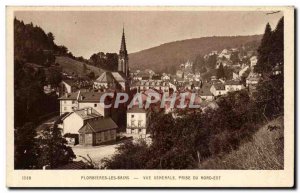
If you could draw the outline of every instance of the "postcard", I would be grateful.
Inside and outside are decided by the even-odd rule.
[[[217,187],[281,187],[290,188],[294,186],[294,120],[294,7],[111,7],[8,6],[6,10],[7,84],[7,187],[99,187],[169,188],[184,187],[192,188]]]

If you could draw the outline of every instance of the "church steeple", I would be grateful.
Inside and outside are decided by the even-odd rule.
[[[118,69],[118,71],[123,72],[127,77],[129,72],[128,61],[128,55],[126,47],[126,42],[124,29],[124,25],[123,24],[123,29],[121,43],[119,54]]]

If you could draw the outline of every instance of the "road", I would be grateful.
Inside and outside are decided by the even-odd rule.
[[[102,161],[100,160],[104,158],[109,158],[114,154],[116,153],[116,147],[120,144],[112,144],[114,145],[110,145],[92,146],[85,146],[77,145],[72,147],[73,151],[75,154],[77,158],[76,157],[76,161],[82,160],[84,159],[78,156],[81,156],[88,158],[87,157],[87,153],[95,163],[98,164]]]

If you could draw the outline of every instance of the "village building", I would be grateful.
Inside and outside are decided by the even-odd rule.
[[[105,143],[112,142],[116,141],[117,131],[118,126],[117,125],[112,119],[108,117],[106,118],[100,117],[96,117],[98,118],[87,120],[83,126],[78,130],[79,136],[79,144],[82,145],[89,146],[93,146],[100,145]]]
[[[103,116],[106,117],[110,115],[110,109],[108,108],[104,108],[104,102],[109,102],[109,100],[113,100],[108,97],[105,98],[106,101],[100,102],[100,99],[104,92],[82,92],[78,91],[77,93],[71,93],[69,94],[67,93],[63,96],[59,98],[60,102],[60,115],[61,115],[68,112],[72,112],[78,109],[87,108],[91,107]]]
[[[133,107],[127,110],[127,124],[126,133],[129,134],[137,134],[142,137],[146,137],[147,129],[147,112],[144,108],[140,108],[137,106],[133,106]]]
[[[225,85],[222,83],[215,83],[217,84],[213,84],[210,89],[210,91],[213,95],[213,96],[217,97],[215,96],[220,96],[226,94],[227,92],[225,88]]]
[[[128,53],[127,53],[125,37],[124,28],[123,29],[121,44],[118,61],[118,71],[116,72],[103,72],[100,76],[94,83],[94,88],[97,89],[114,89],[127,92],[128,90],[129,92],[129,64]]]
[[[257,62],[258,61],[257,56],[252,56],[250,59],[250,66],[252,67],[256,66]]]
[[[226,81],[225,84],[225,88],[226,92],[229,92],[241,90],[244,88],[243,84],[238,80],[228,80],[230,81]]]
[[[239,73],[239,77],[242,77],[245,72],[249,69],[249,66],[247,65],[243,65],[240,70]]]
[[[66,79],[67,80],[62,80],[60,84],[61,92],[62,94],[67,93],[71,93],[76,91],[77,89],[76,85],[74,80]]]
[[[200,89],[198,93],[202,100],[209,101],[215,100],[214,99],[214,97],[210,90],[211,86],[212,85],[208,83],[204,83]]]
[[[73,112],[69,113],[62,119],[61,128],[63,129],[63,133],[65,134],[69,133],[74,134],[78,134],[78,130],[84,125],[86,120],[92,119],[94,118],[101,117],[101,114],[96,111],[92,108],[84,108],[82,109],[76,110]]]

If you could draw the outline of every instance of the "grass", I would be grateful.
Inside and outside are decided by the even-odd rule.
[[[96,77],[101,75],[104,71],[100,68],[87,64],[86,63],[87,69],[85,73],[84,70],[84,66],[83,68],[84,63],[65,56],[57,56],[55,62],[59,64],[62,68],[63,71],[69,74],[72,74],[74,71],[74,73],[80,75],[78,76],[83,76],[86,74],[87,74],[92,71],[94,72]]]
[[[284,132],[283,117],[278,117],[278,118],[270,122],[258,130],[253,136],[253,140],[242,145],[241,145],[239,149],[232,152],[222,157],[213,157],[205,161],[200,165],[200,169],[223,169],[262,170],[279,170],[284,169]],[[268,127],[277,125],[277,129],[271,130]]]

